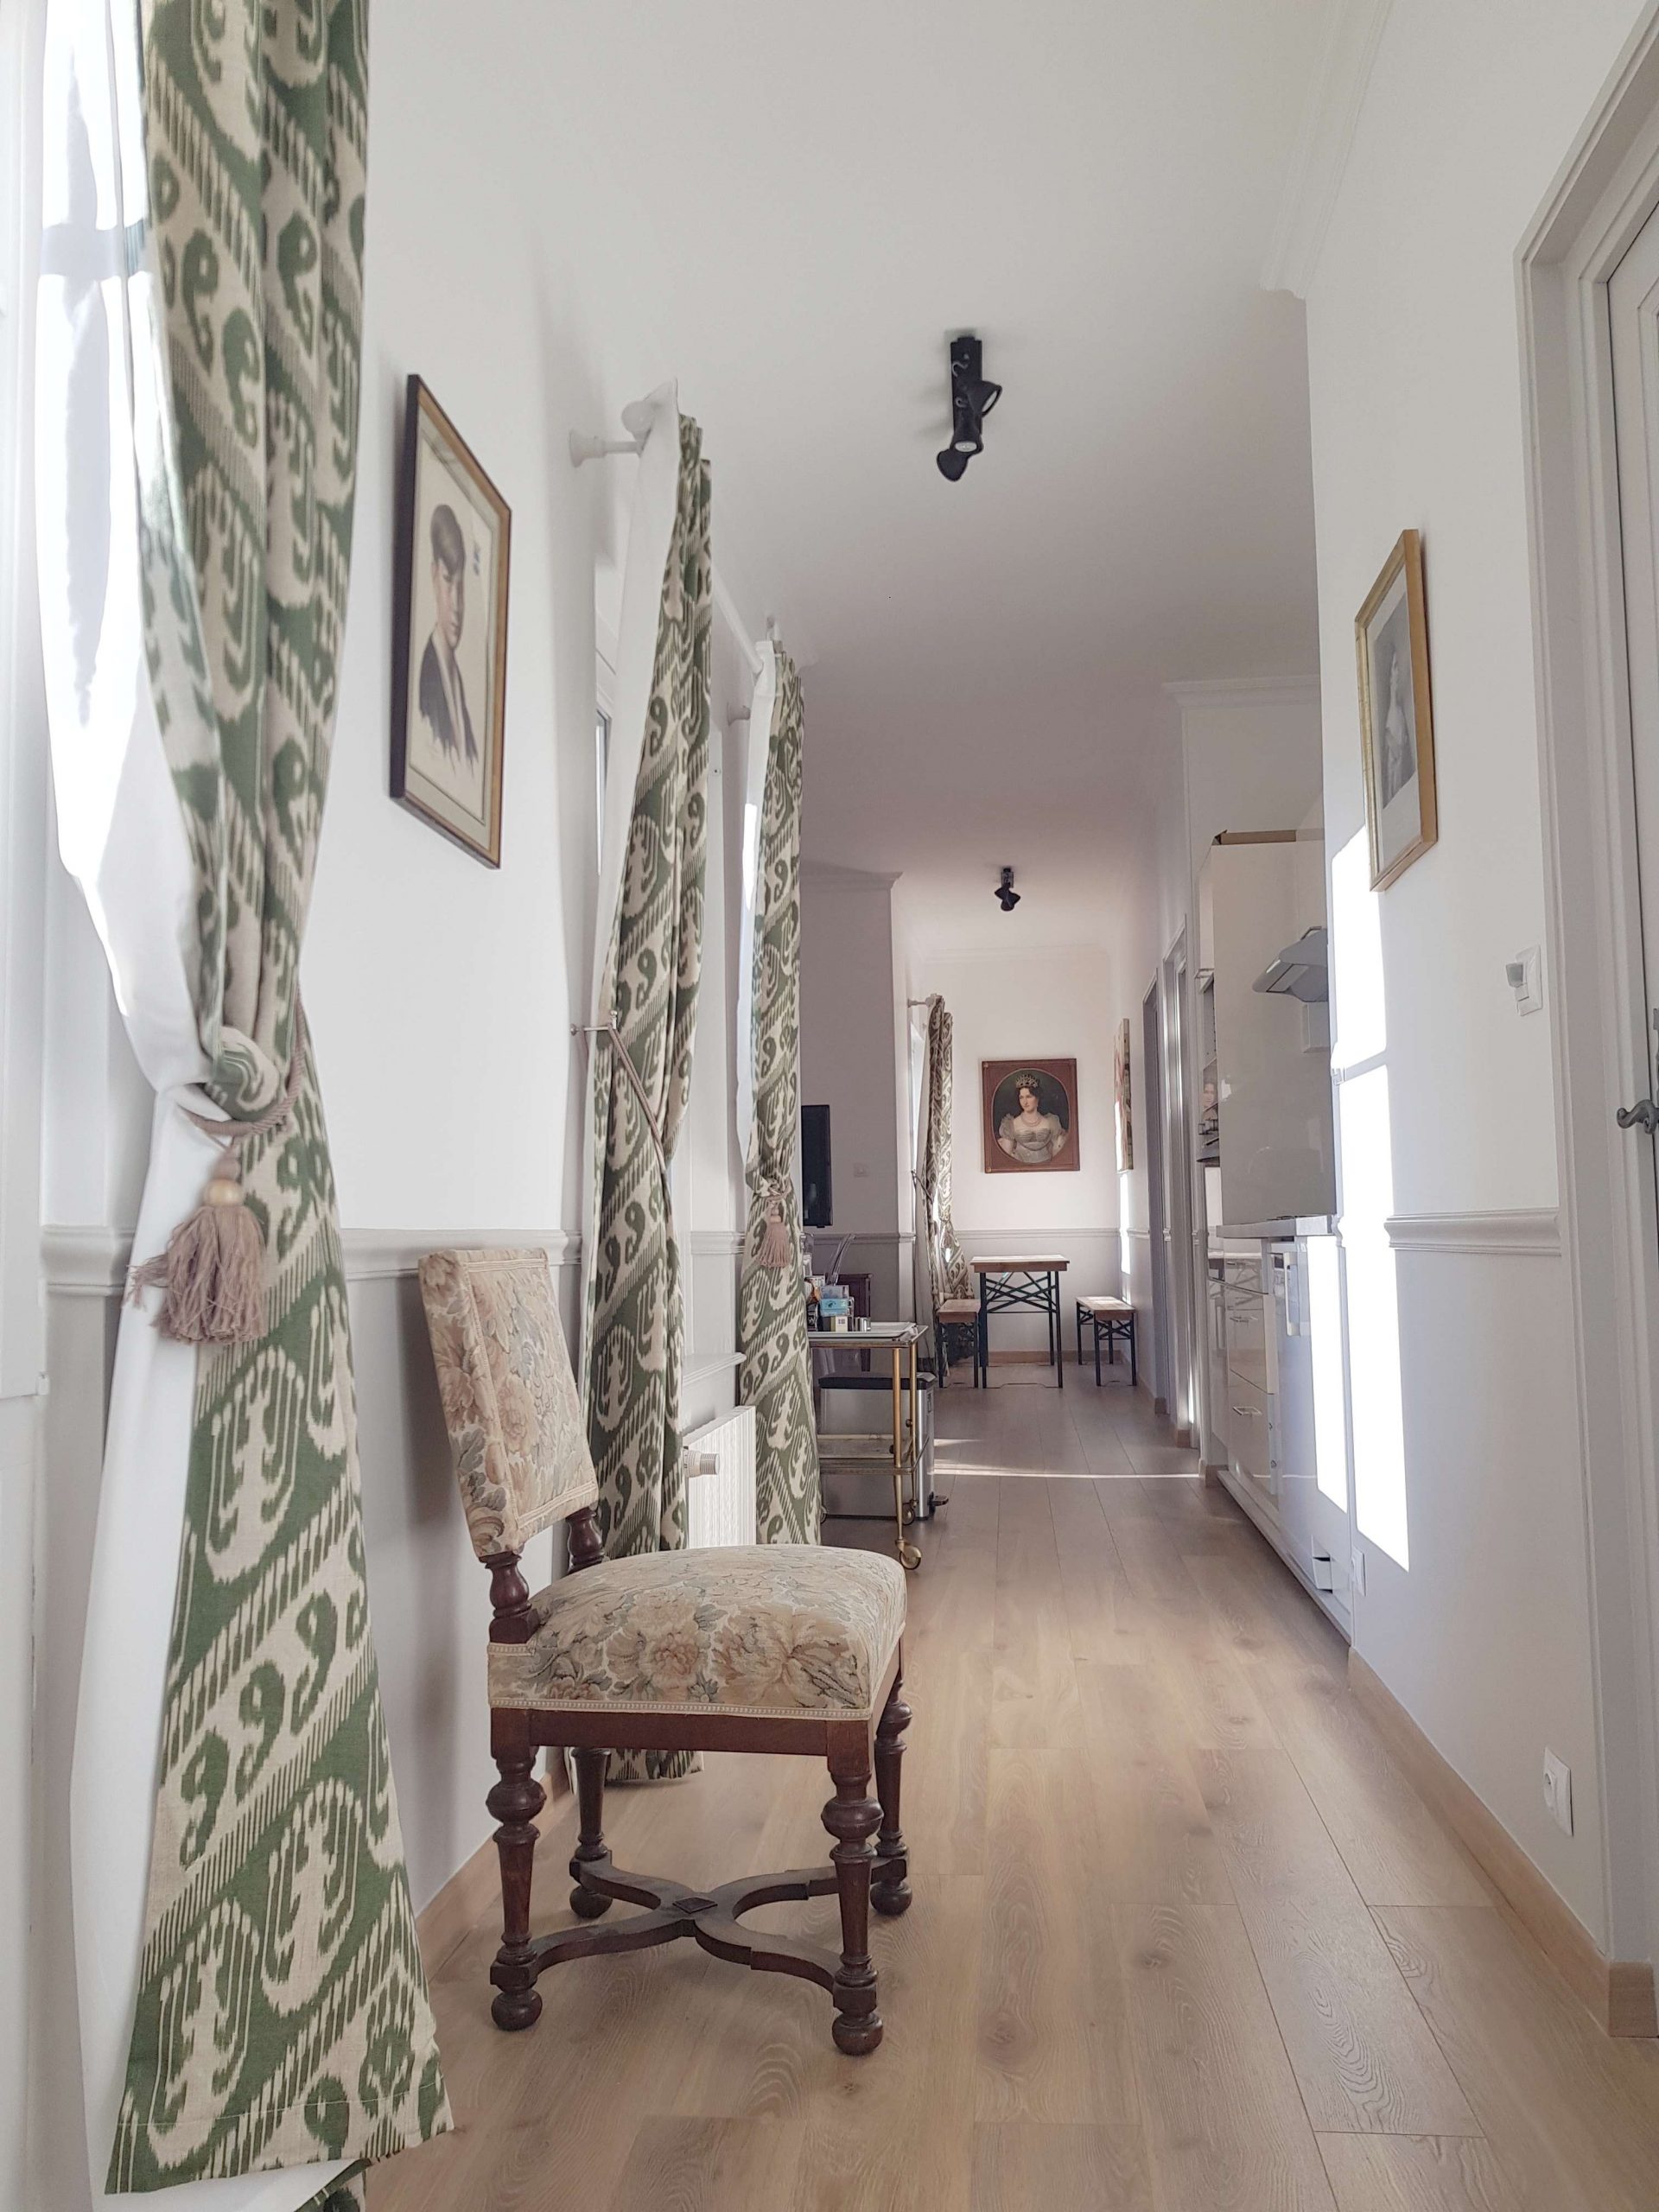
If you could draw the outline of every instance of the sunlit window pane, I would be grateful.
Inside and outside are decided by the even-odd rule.
[[[1316,1471],[1319,1489],[1345,1514],[1348,1503],[1347,1439],[1343,1368],[1341,1305],[1338,1253],[1334,1238],[1312,1237],[1305,1243],[1306,1294],[1313,1391]]]
[[[1363,830],[1336,854],[1332,862],[1332,918],[1331,950],[1333,1034],[1331,1063],[1336,1071],[1356,1065],[1384,1052],[1387,1042],[1379,897],[1370,889],[1369,839]]]
[[[1380,1066],[1338,1085],[1343,1202],[1341,1229],[1346,1274],[1350,1385],[1352,1408],[1356,1513],[1360,1531],[1406,1568],[1408,1556],[1395,1259],[1384,1226],[1394,1207],[1387,1069]]]

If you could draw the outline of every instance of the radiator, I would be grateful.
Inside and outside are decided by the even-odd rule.
[[[688,1478],[688,1548],[753,1545],[756,1540],[755,1417],[753,1407],[742,1407],[700,1428],[684,1440]]]

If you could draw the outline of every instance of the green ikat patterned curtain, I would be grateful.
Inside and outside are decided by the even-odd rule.
[[[193,0],[141,0],[145,154],[167,365],[156,480],[140,487],[146,647],[156,713],[182,810],[195,880],[193,989],[211,1103],[234,1122],[254,1122],[280,1105],[299,1055],[293,1110],[242,1147],[243,1187],[265,1240],[264,1337],[200,1351],[137,2003],[107,2189],[135,2192],[277,2167],[378,2158],[450,2126],[409,1892],[367,1608],[349,1329],[327,1138],[297,996],[298,966],[327,786],[349,571],[358,429],[366,137],[365,0],[266,0],[213,9]],[[361,2200],[350,2177],[322,2193],[330,2212]]]
[[[953,1022],[940,997],[930,1001],[927,1037],[927,1073],[922,1179],[927,1224],[929,1279],[935,1308],[946,1299],[973,1295],[974,1281],[955,1230],[951,1208],[953,1056]]]
[[[800,865],[804,716],[800,683],[792,661],[773,644],[775,677],[769,734],[751,721],[751,742],[766,747],[753,890],[749,1036],[738,1041],[752,1059],[752,1112],[746,1156],[748,1210],[739,1293],[740,1398],[756,1410],[757,1534],[765,1542],[816,1542],[819,1539],[821,1497],[803,1277],[802,1224],[792,1172],[799,1122]],[[760,1254],[769,1223],[781,1217],[789,1254],[783,1265],[771,1264]]]
[[[590,1254],[585,1258],[588,1436],[601,1492],[595,1516],[610,1556],[684,1547],[686,1491],[678,1426],[683,1336],[683,1279],[670,1202],[669,1172],[689,1096],[702,950],[709,750],[709,672],[712,601],[709,475],[696,422],[673,414],[660,435],[678,422],[679,463],[675,511],[664,573],[650,689],[614,920],[597,996],[594,1020],[613,1027],[592,1037]],[[658,1779],[690,1770],[685,1755],[613,1759],[613,1779]]]

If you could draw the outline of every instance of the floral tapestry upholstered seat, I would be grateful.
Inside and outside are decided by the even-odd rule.
[[[492,1751],[501,1779],[488,1795],[502,1873],[503,1941],[491,1971],[498,2026],[527,2029],[542,2012],[537,1977],[558,1961],[690,1937],[719,1958],[817,1982],[832,1995],[835,2044],[849,2056],[873,2051],[883,2036],[868,1940],[868,1908],[893,1916],[909,1908],[908,1855],[899,1825],[900,1761],[910,1712],[901,1695],[906,1575],[892,1556],[802,1543],[662,1550],[605,1558],[593,1514],[599,1491],[545,1253],[537,1250],[435,1251],[419,1270],[442,1405],[472,1545],[490,1573],[493,1613],[486,1661]],[[829,1866],[737,1880],[710,1891],[617,1870],[603,1839],[601,1817],[610,1753],[705,1751],[813,1755],[826,1760],[835,1792],[822,1817],[835,1842]],[[569,1904],[578,1924],[532,1936],[529,1919],[532,1864],[545,1794],[534,1770],[541,1749],[568,1750],[575,1777],[578,1818]],[[838,1957],[791,1936],[744,1929],[741,1916],[761,1904],[831,1893],[839,1897],[842,1948]],[[569,1522],[569,1572],[533,1596],[519,1567],[525,1544],[559,1521]],[[641,1909],[612,1929],[588,1927],[620,1902]]]
[[[847,1719],[876,1718],[875,1699],[903,1630],[905,1573],[891,1556],[801,1545],[727,1548],[696,1553],[661,1553],[608,1560],[549,1586],[531,1600],[538,1624],[528,1643],[491,1646],[490,1700],[495,1706],[580,1710],[597,1701],[664,1713],[827,1713]]]

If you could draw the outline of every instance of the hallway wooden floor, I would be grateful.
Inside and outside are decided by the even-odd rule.
[[[990,1392],[943,1395],[940,1484],[952,1502],[924,1533],[926,1564],[911,1583],[905,1813],[916,1904],[904,1920],[874,1923],[887,2041],[867,2060],[836,2056],[823,1994],[784,1978],[741,1974],[682,1943],[629,1960],[567,1965],[544,1978],[545,2014],[528,2035],[500,2036],[487,2018],[493,1916],[435,1966],[434,1994],[459,2132],[375,2172],[370,2212],[1649,2212],[1659,2198],[1659,2046],[1607,2041],[1506,1921],[1470,1860],[1415,1796],[1346,1693],[1343,1644],[1221,1491],[1205,1490],[1140,1396],[1071,1375],[1065,1391],[1007,1369]],[[719,1759],[688,1784],[611,1795],[608,1824],[620,1860],[709,1881],[823,1857],[825,1777],[814,1762]],[[543,1816],[537,1925],[563,1923],[573,1810],[567,1796]],[[770,1916],[833,1945],[833,1899]],[[879,1529],[839,1523],[836,1540],[880,1541]]]

